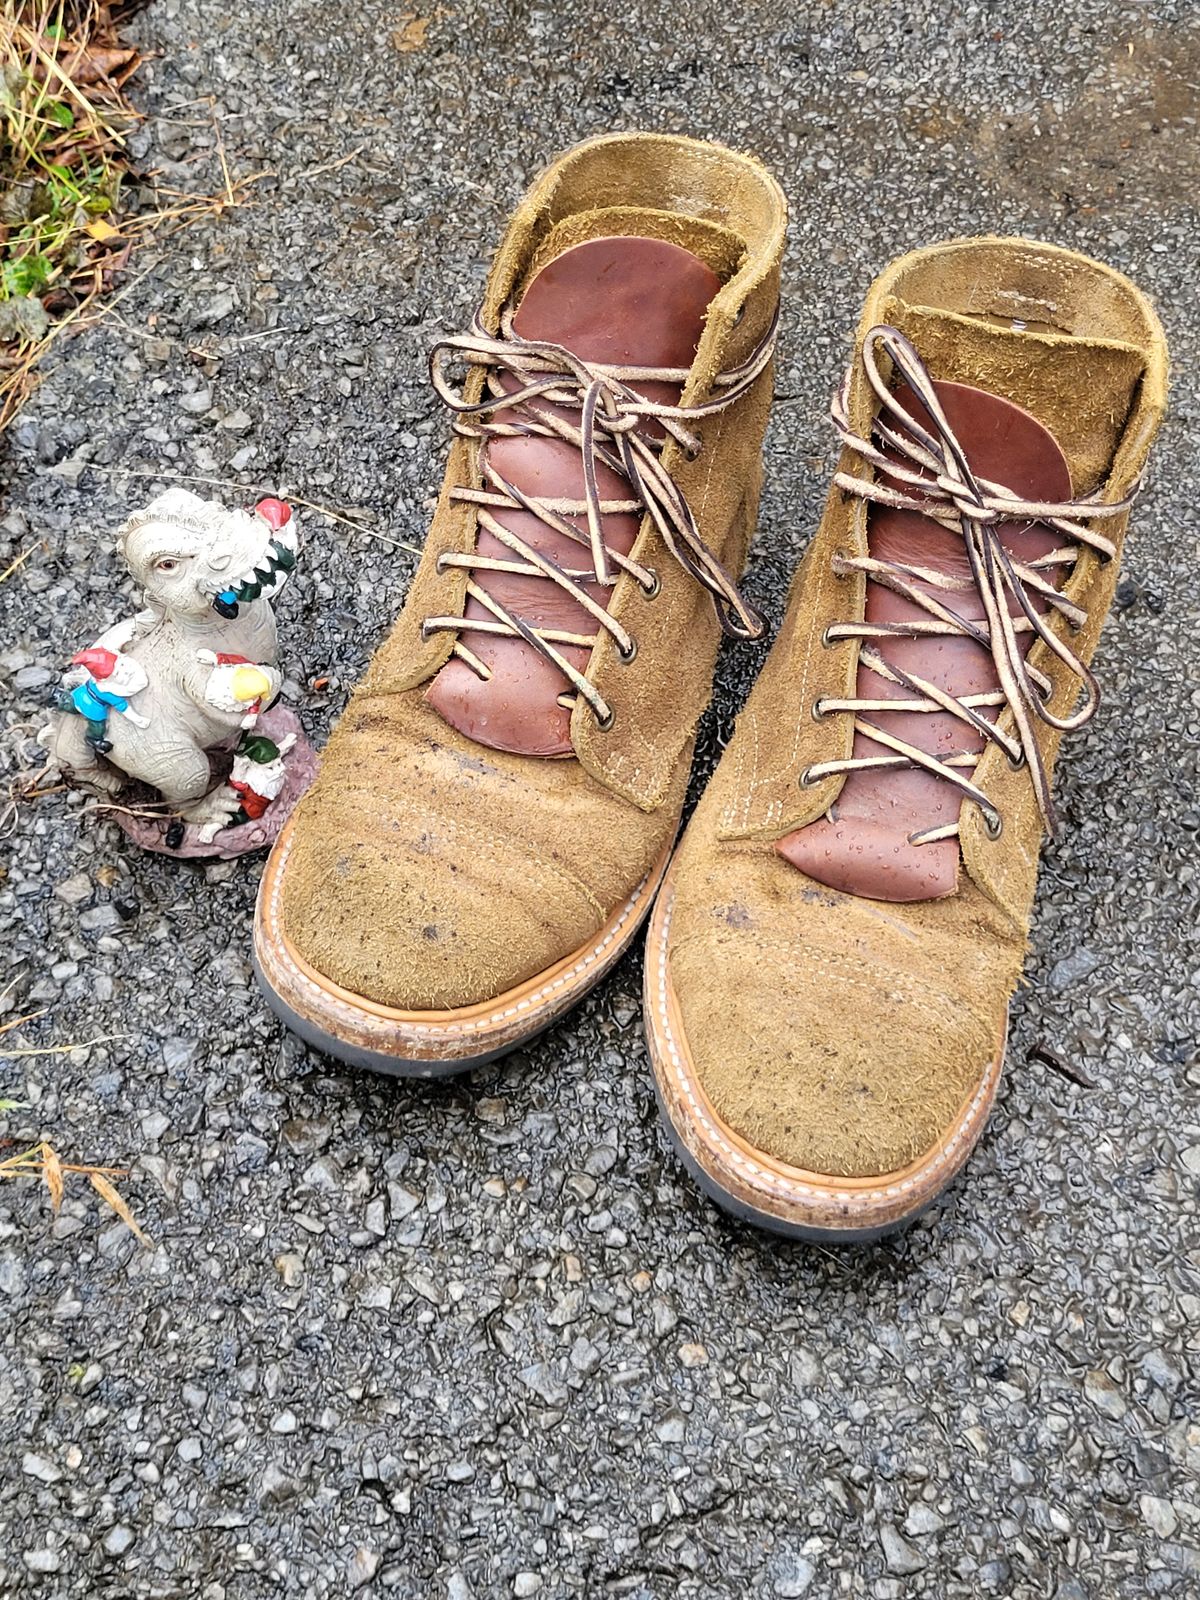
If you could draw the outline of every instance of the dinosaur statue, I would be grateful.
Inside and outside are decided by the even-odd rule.
[[[111,627],[74,661],[56,698],[57,710],[39,736],[49,752],[48,769],[72,784],[112,797],[134,779],[157,791],[176,818],[176,845],[189,826],[205,841],[242,814],[243,795],[215,772],[209,752],[231,752],[280,692],[277,635],[271,604],[295,566],[299,543],[290,509],[279,500],[262,500],[251,514],[173,487],[126,521],[118,533],[118,550],[145,597],[145,610]]]

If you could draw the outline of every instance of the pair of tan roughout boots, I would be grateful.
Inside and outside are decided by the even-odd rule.
[[[756,520],[775,345],[786,200],[752,158],[686,138],[624,133],[579,145],[540,176],[510,221],[471,330],[436,345],[431,378],[455,421],[446,480],[407,603],[330,740],[319,779],[278,841],[261,883],[255,957],[272,1004],[301,1037],[346,1062],[428,1077],[465,1070],[522,1044],[565,1012],[616,962],[649,914],[644,1013],[659,1101],[679,1154],[706,1190],[736,1214],[800,1238],[869,1239],[911,1220],[958,1172],[984,1125],[1002,1072],[1008,1000],[1019,978],[1059,736],[1089,719],[1098,695],[1088,664],[1113,595],[1128,509],[1164,407],[1167,357],[1160,324],[1144,296],[1118,273],[1071,251],[1018,239],[968,238],[920,250],[893,263],[871,288],[833,420],[843,448],[823,519],[793,583],[787,614],[732,739],[678,847],[675,838],[720,634],[753,640],[764,625],[736,587]]]

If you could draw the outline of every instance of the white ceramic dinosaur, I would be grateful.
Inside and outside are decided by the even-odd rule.
[[[180,489],[170,489],[128,520],[118,534],[120,554],[145,595],[145,608],[134,619],[113,625],[96,644],[135,660],[145,672],[146,684],[128,697],[129,713],[109,716],[104,738],[110,748],[102,753],[87,740],[88,722],[72,710],[59,709],[40,736],[50,753],[50,767],[73,783],[111,796],[133,778],[151,786],[185,822],[212,832],[239,811],[239,797],[224,781],[215,783],[208,751],[232,746],[252,710],[267,706],[279,692],[277,633],[270,601],[279,592],[295,564],[298,542],[290,509],[278,500],[262,500],[253,513],[230,509]]]

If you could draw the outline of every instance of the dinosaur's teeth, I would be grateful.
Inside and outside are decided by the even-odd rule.
[[[289,574],[296,564],[296,553],[279,539],[272,539],[261,563],[237,579],[233,587],[236,591],[239,599],[247,601],[259,598],[262,592],[274,589],[280,581],[280,574]]]

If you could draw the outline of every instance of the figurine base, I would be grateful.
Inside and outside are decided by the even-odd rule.
[[[278,795],[272,800],[261,817],[221,829],[210,839],[202,839],[200,826],[184,825],[179,842],[171,842],[179,829],[178,819],[135,816],[116,810],[113,818],[130,841],[149,851],[185,859],[231,859],[271,846],[292,810],[316,777],[318,758],[294,712],[278,704],[259,715],[254,730],[278,743],[295,733],[295,742],[284,758],[285,783]]]

